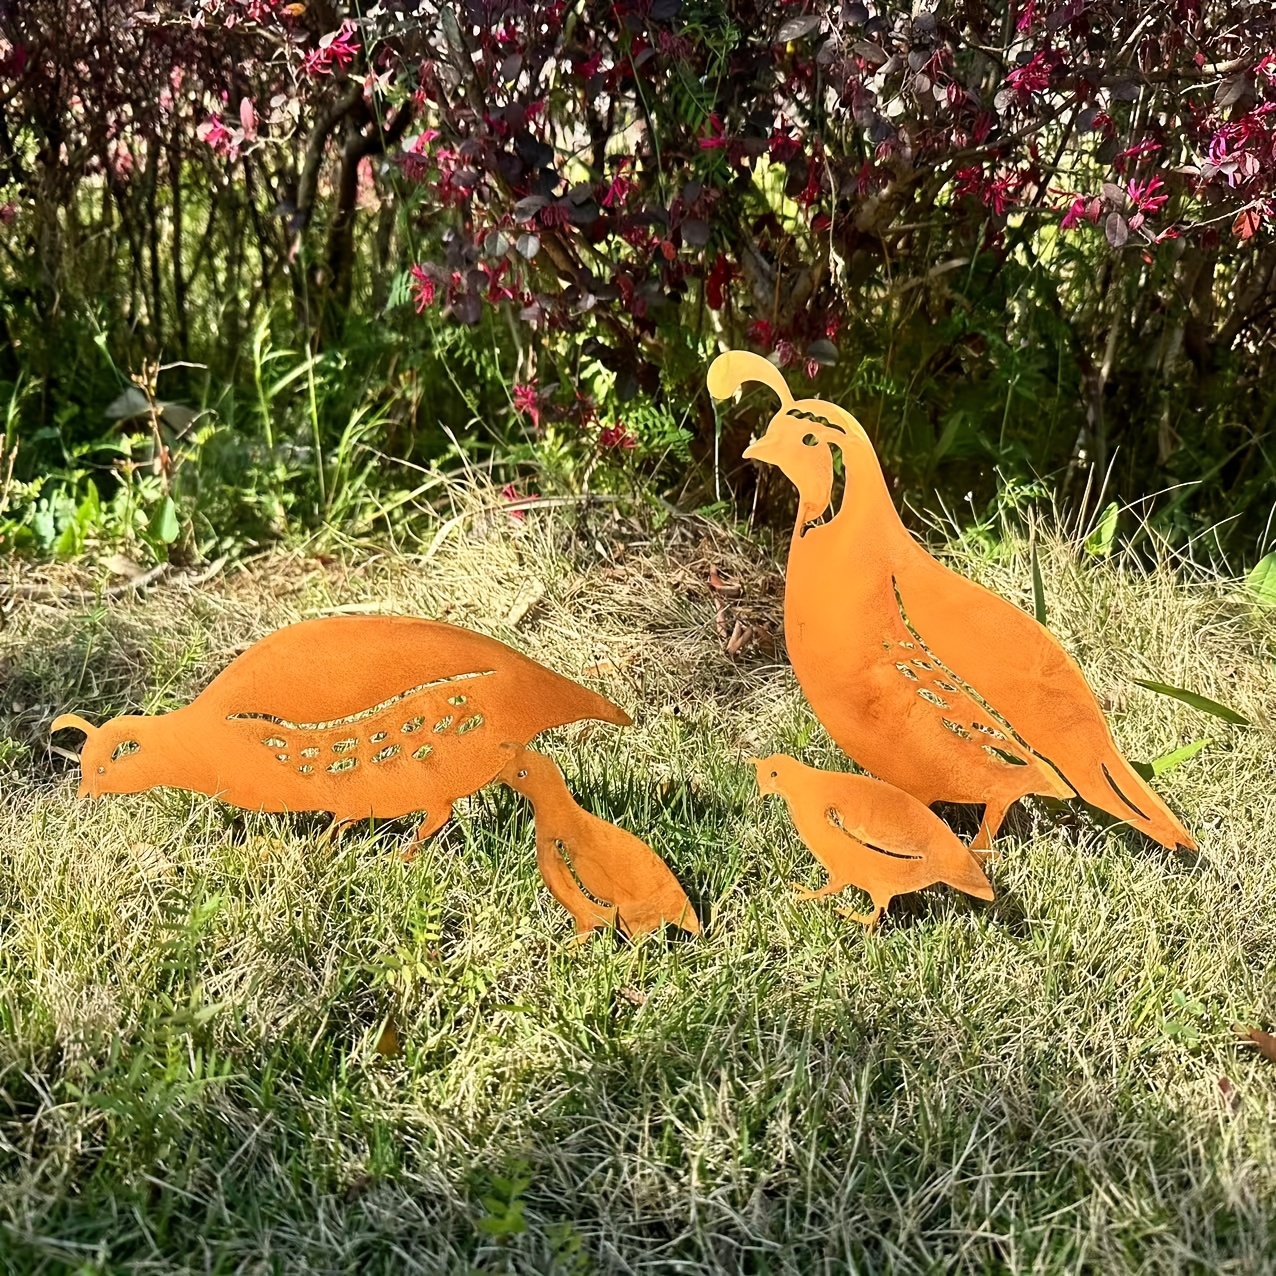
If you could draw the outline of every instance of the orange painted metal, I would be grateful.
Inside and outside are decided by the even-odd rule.
[[[425,812],[417,837],[429,837],[449,820],[453,802],[491,782],[506,760],[502,743],[527,740],[551,727],[589,718],[630,726],[630,716],[608,700],[486,636],[440,622],[416,618],[339,616],[306,621],[275,631],[242,653],[188,706],[160,716],[120,716],[96,727],[74,714],[58,717],[51,730],[73,727],[83,731],[81,797],[170,786],[207,794],[248,810],[277,812],[323,810],[332,812],[336,823]]]
[[[574,801],[556,764],[546,756],[512,742],[506,746],[508,760],[498,777],[532,802],[535,812],[537,864],[546,886],[575,919],[578,943],[588,938],[594,928],[615,926],[630,938],[672,924],[694,935],[700,932],[698,917],[679,883],[664,861],[642,839],[584,810]]]
[[[1078,665],[1046,628],[1013,604],[940,564],[909,534],[897,515],[872,443],[857,420],[835,405],[819,399],[794,400],[779,370],[755,353],[730,352],[715,359],[707,379],[716,398],[727,398],[748,381],[763,382],[779,395],[782,406],[744,456],[779,467],[798,488],[798,513],[788,559],[785,605],[786,644],[797,677],[816,714],[842,749],[863,768],[928,804],[940,801],[986,805],[974,847],[988,848],[1011,804],[1029,793],[1064,799],[1075,795],[1169,847],[1196,847],[1191,835],[1117,749],[1106,720]],[[842,456],[846,479],[842,504],[831,512],[835,448]]]
[[[870,927],[878,922],[894,896],[942,882],[980,899],[993,900],[994,892],[974,855],[928,807],[902,790],[867,776],[817,770],[780,753],[765,759],[753,759],[760,793],[783,796],[798,834],[830,875],[827,884],[814,892],[797,886],[800,898],[823,898],[854,886],[870,894],[875,911],[865,916],[843,909],[838,911]]]

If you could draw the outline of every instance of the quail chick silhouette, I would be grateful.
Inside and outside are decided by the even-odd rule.
[[[976,897],[992,901],[995,892],[974,856],[933,812],[912,796],[884,782],[866,776],[818,770],[782,754],[754,760],[760,793],[783,796],[798,834],[830,875],[827,884],[816,891],[797,886],[798,897],[808,899],[836,895],[850,885],[869,893],[875,910],[865,916],[844,908],[837,911],[871,928],[880,920],[895,895],[914,891],[941,882]]]
[[[662,859],[640,838],[582,809],[571,796],[559,768],[551,759],[524,746],[506,743],[503,747],[509,759],[497,777],[532,802],[535,813],[537,864],[545,884],[557,900],[571,913],[577,926],[576,943],[587,941],[594,928],[615,926],[630,938],[673,924],[691,934],[700,933],[700,921],[677,880]]]

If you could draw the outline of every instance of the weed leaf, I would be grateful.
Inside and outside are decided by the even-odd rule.
[[[1179,748],[1161,755],[1148,763],[1136,762],[1131,763],[1134,769],[1141,777],[1149,782],[1158,777],[1167,773],[1194,756],[1213,742],[1210,738],[1201,738]]]
[[[1135,678],[1135,683],[1149,690],[1178,700],[1202,711],[1238,726],[1251,726],[1252,722],[1239,713],[1216,701],[1192,691],[1153,681]]]
[[[1113,501],[1104,510],[1097,526],[1084,541],[1086,552],[1095,557],[1106,558],[1111,552],[1115,542],[1119,513],[1119,505]]]
[[[1276,607],[1276,550],[1264,556],[1247,575],[1246,584],[1251,593],[1255,595],[1260,604],[1266,607]]]

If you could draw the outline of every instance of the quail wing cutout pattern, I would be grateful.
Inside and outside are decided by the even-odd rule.
[[[1013,604],[940,564],[909,534],[897,515],[872,444],[857,420],[837,406],[819,399],[794,400],[779,369],[755,353],[729,352],[718,357],[709,369],[708,386],[715,398],[727,398],[748,382],[761,382],[778,394],[782,406],[744,456],[779,467],[798,489],[798,514],[788,557],[785,603],[786,645],[797,677],[817,716],[841,748],[862,767],[928,805],[940,801],[985,805],[982,823],[972,847],[987,850],[1013,802],[1030,793],[1062,799],[1077,796],[1168,847],[1196,848],[1192,836],[1117,749],[1101,709],[1078,666],[1049,631]],[[835,448],[843,458],[846,486],[839,509],[831,512]]]
[[[869,893],[874,907],[872,914],[862,915],[843,909],[843,914],[872,927],[880,920],[894,896],[942,882],[980,899],[993,900],[994,892],[974,855],[931,810],[904,791],[867,776],[817,770],[783,754],[754,760],[760,793],[782,795],[798,834],[830,875],[826,886],[812,892],[798,887],[801,898],[820,898],[838,894],[850,885]]]
[[[588,938],[594,928],[615,926],[630,938],[672,924],[693,935],[700,932],[699,920],[682,887],[662,859],[642,839],[582,809],[572,797],[555,762],[523,745],[506,744],[506,762],[498,777],[532,802],[534,808],[537,864],[546,886],[575,919],[578,943]]]
[[[504,741],[526,742],[546,729],[586,718],[630,726],[630,717],[610,701],[486,636],[440,622],[414,618],[339,616],[306,621],[275,631],[242,653],[188,706],[161,716],[120,716],[97,727],[71,713],[55,719],[52,730],[73,727],[83,731],[80,796],[136,792],[161,785],[204,793],[253,811],[331,811],[336,823],[425,812],[417,840],[430,836],[449,820],[453,803],[493,780],[505,761]]]

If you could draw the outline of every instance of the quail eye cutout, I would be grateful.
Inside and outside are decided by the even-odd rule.
[[[813,447],[818,445],[821,441],[815,433],[808,433],[802,440],[803,444],[808,447]]]
[[[778,771],[774,770],[771,773],[771,778],[778,778]]]
[[[519,778],[526,778],[528,774],[527,769],[522,769],[518,771],[517,776]]]
[[[125,740],[118,744],[112,754],[112,761],[117,761],[136,752],[140,749],[140,745],[137,741],[131,740]]]

